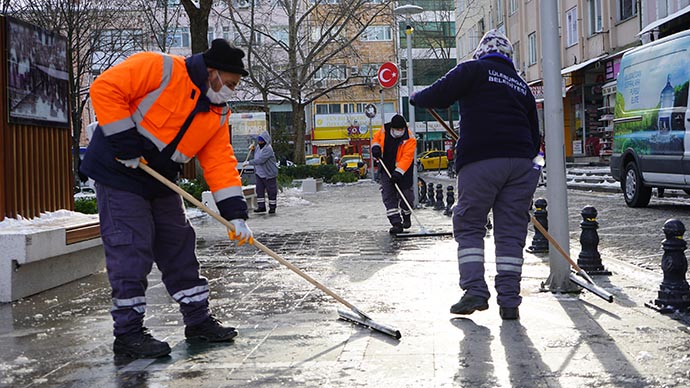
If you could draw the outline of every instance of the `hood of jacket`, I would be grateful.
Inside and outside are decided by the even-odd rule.
[[[262,131],[262,133],[258,136],[260,137],[264,140],[266,144],[271,144],[271,137],[268,131]]]

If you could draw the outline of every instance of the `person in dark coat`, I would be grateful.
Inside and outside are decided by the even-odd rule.
[[[493,209],[496,264],[497,274],[495,280],[500,316],[504,319],[519,319],[520,287],[523,253],[528,226],[530,204],[540,175],[540,167],[533,162],[539,151],[540,141],[537,111],[534,97],[525,81],[518,75],[512,61],[513,49],[509,40],[497,30],[491,30],[483,37],[474,54],[474,59],[461,63],[432,85],[411,96],[411,104],[425,108],[446,108],[459,101],[462,123],[462,135],[455,146],[455,167],[458,176],[457,185],[458,200],[453,212],[454,237],[458,244],[459,284],[465,292],[460,301],[451,307],[450,312],[456,314],[470,314],[475,311],[487,309],[490,293],[484,277],[484,240],[488,213]]]
[[[373,137],[372,156],[378,160],[380,169],[383,163],[391,175],[381,172],[380,179],[382,198],[387,214],[388,219],[392,226],[389,231],[392,235],[400,233],[411,227],[411,209],[406,205],[414,202],[413,180],[414,156],[416,145],[416,139],[408,128],[404,117],[400,115],[394,115],[390,122],[385,124],[383,128],[376,132]],[[400,197],[396,184],[405,197],[407,203]]]

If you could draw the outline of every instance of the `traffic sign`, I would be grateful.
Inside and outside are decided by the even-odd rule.
[[[369,118],[371,119],[375,117],[377,112],[376,107],[374,104],[367,104],[365,108],[365,115]]]
[[[398,68],[396,64],[391,62],[384,62],[380,67],[377,73],[377,77],[380,85],[384,88],[390,88],[394,86],[397,82],[399,78],[399,73]]]

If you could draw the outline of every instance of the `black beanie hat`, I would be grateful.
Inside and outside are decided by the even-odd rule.
[[[392,117],[390,124],[391,124],[391,128],[407,128],[407,124],[405,119],[402,115],[397,114],[396,115]]]
[[[246,77],[249,73],[245,69],[242,59],[245,55],[242,49],[233,46],[224,39],[214,39],[212,43],[211,47],[202,54],[206,66],[212,68],[227,72],[239,74]]]

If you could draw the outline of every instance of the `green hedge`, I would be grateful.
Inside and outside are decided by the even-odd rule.
[[[92,197],[93,198],[79,198],[75,199],[75,211],[86,214],[97,214],[98,212],[96,198]]]

